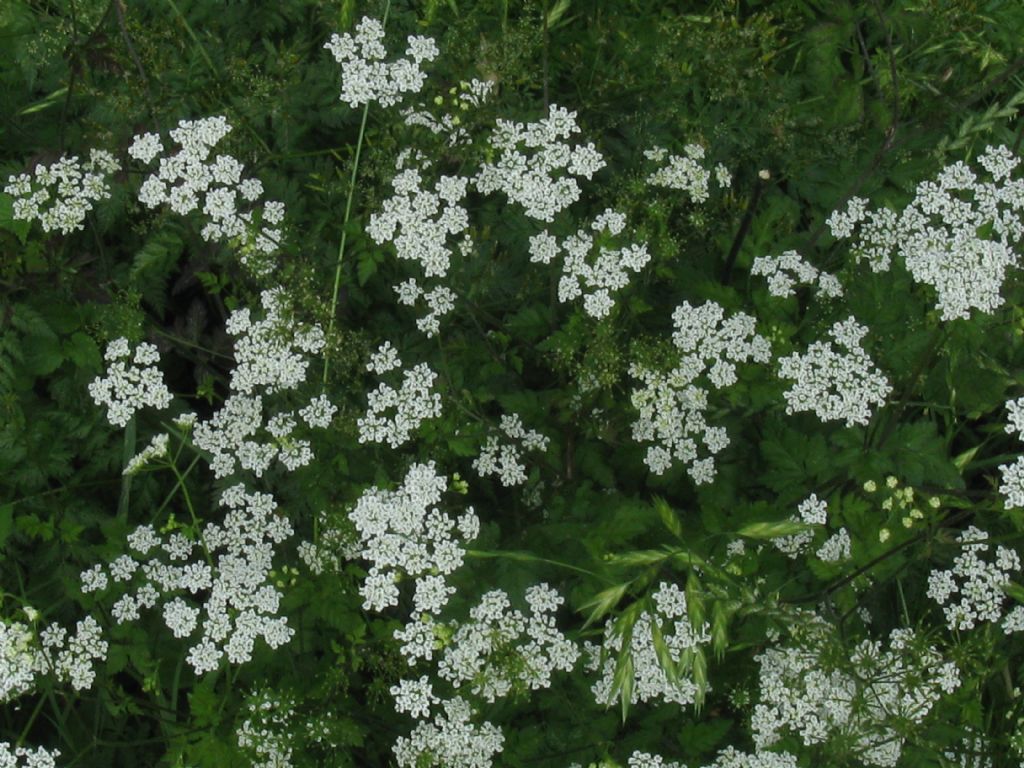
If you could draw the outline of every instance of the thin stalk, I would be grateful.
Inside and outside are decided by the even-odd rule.
[[[341,236],[336,264],[327,334],[328,341],[330,340],[334,324],[340,284],[341,271],[347,236],[347,226],[350,219],[362,147],[364,139],[370,101],[364,105],[359,131],[347,198]],[[324,365],[322,383],[324,391],[326,389],[329,367],[329,345],[324,352]],[[381,26],[386,28],[391,0],[387,0]]]
[[[609,580],[592,571],[568,563],[541,557],[523,552],[507,551],[466,550],[466,556],[484,559],[491,559],[504,558],[518,561],[531,562],[541,562],[557,566],[585,574],[606,582]]]

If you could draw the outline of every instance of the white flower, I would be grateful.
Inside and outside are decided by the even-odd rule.
[[[325,46],[342,66],[342,86],[340,99],[354,108],[375,100],[385,107],[396,105],[401,99],[403,94],[419,92],[425,83],[425,74],[419,69],[420,63],[433,61],[439,53],[433,39],[419,36],[410,36],[406,53],[408,57],[385,63],[386,51],[383,44],[384,30],[380,22],[365,16],[356,26],[356,34],[333,35]]]
[[[480,192],[487,194],[499,191],[525,209],[526,216],[551,223],[555,214],[580,199],[580,187],[576,177],[590,178],[605,165],[603,158],[592,144],[570,148],[564,141],[579,131],[575,119],[576,113],[550,104],[548,117],[534,123],[525,124],[499,119],[488,143],[498,156],[492,161],[485,162],[474,180]]]
[[[160,359],[155,346],[144,343],[137,347],[133,363],[128,361],[131,351],[126,339],[121,338],[109,343],[104,357],[110,363],[105,376],[98,377],[89,384],[88,390],[96,404],[107,406],[107,417],[112,425],[124,427],[138,409],[148,407],[163,409],[170,405],[172,396],[163,381],[160,371],[152,365]]]
[[[847,320],[835,323],[829,332],[833,339],[846,352],[838,352],[827,342],[813,342],[804,354],[796,353],[780,359],[779,377],[794,380],[793,386],[783,394],[787,403],[787,413],[813,411],[822,421],[844,420],[848,427],[854,424],[867,425],[871,416],[871,404],[882,406],[892,389],[883,374],[872,366],[872,362],[859,343],[868,331],[851,316]]]
[[[690,476],[697,484],[710,482],[714,478],[715,468],[712,457],[698,458],[698,437],[710,453],[716,454],[729,445],[729,439],[724,429],[707,425],[704,413],[708,407],[708,387],[698,379],[704,375],[714,389],[729,386],[736,381],[736,364],[749,360],[764,363],[771,359],[768,341],[754,332],[755,320],[742,312],[725,319],[723,308],[713,301],[695,308],[686,301],[673,312],[674,327],[673,342],[679,351],[678,364],[666,374],[635,364],[631,365],[630,374],[644,385],[632,392],[631,401],[640,414],[633,426],[633,438],[640,442],[651,442],[645,461],[652,472],[661,474],[677,459],[687,465]]]
[[[84,228],[84,220],[95,202],[111,197],[107,179],[109,175],[120,170],[120,166],[109,152],[93,149],[88,160],[83,162],[76,156],[63,156],[50,166],[37,165],[32,174],[25,173],[10,176],[3,192],[13,197],[12,215],[15,220],[39,221],[45,232],[59,231],[65,235]]]
[[[498,475],[502,485],[509,487],[526,482],[525,465],[520,463],[523,450],[547,451],[550,439],[533,430],[526,431],[518,414],[502,415],[501,429],[512,442],[502,444],[497,436],[490,436],[485,443],[480,454],[473,462],[473,467],[481,476]]]

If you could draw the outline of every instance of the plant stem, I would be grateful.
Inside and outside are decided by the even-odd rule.
[[[330,341],[335,321],[337,302],[340,285],[341,270],[357,177],[362,148],[364,139],[370,101],[364,105],[354,158],[342,227],[342,232],[337,256],[327,333],[328,344],[324,352],[324,365],[322,383],[322,389],[326,390],[329,369]],[[387,0],[381,26],[386,28],[390,7],[390,0]]]

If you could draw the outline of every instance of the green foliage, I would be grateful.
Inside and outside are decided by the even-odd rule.
[[[118,625],[102,598],[79,590],[80,572],[125,553],[125,536],[139,524],[197,533],[191,507],[207,522],[224,487],[162,415],[141,413],[120,436],[88,395],[108,342],[119,337],[158,344],[176,409],[208,415],[224,400],[233,360],[224,322],[232,309],[255,305],[264,285],[242,268],[231,246],[204,241],[194,219],[154,213],[135,202],[139,178],[126,151],[135,133],[165,132],[182,120],[223,113],[235,128],[221,146],[289,210],[275,275],[300,319],[331,330],[303,397],[325,391],[340,408],[332,427],[316,438],[316,463],[291,475],[272,469],[257,484],[277,494],[301,541],[319,541],[325,525],[345,526],[356,499],[371,485],[394,488],[412,462],[435,461],[484,524],[457,575],[451,613],[463,616],[489,588],[516,594],[544,580],[569,597],[557,620],[575,641],[600,642],[607,621],[626,649],[614,658],[609,712],[594,705],[589,672],[557,676],[550,689],[500,702],[486,717],[504,728],[506,765],[623,765],[633,748],[704,766],[726,745],[747,749],[759,654],[776,638],[796,637],[815,606],[841,629],[845,647],[903,626],[945,634],[941,611],[924,595],[929,572],[956,557],[950,541],[971,523],[1014,545],[1024,529],[1024,514],[1001,503],[997,468],[1018,455],[1003,406],[1024,384],[1024,326],[1018,273],[1007,277],[1004,308],[969,321],[938,322],[931,294],[901,268],[874,274],[828,234],[825,219],[855,195],[899,209],[919,181],[993,143],[1020,148],[1022,10],[1013,3],[804,1],[679,3],[584,0],[222,3],[208,0],[126,3],[119,0],[10,0],[0,4],[0,170],[4,179],[67,154],[108,147],[126,167],[79,231],[63,237],[14,218],[13,197],[0,194],[0,617],[20,621],[26,605],[69,627],[87,613],[103,619],[111,649],[90,692],[47,681],[0,715],[0,740],[60,748],[66,765],[244,766],[259,756],[238,746],[237,732],[264,691],[290,703],[289,737],[295,766],[393,765],[392,743],[411,726],[393,707],[390,686],[428,670],[408,668],[395,639],[409,605],[379,615],[363,609],[361,561],[312,574],[291,547],[277,571],[295,638],[277,653],[261,647],[253,663],[197,676],[157,615]],[[389,195],[397,152],[415,143],[446,173],[464,172],[463,155],[373,106],[366,116],[338,101],[338,71],[322,43],[387,7],[389,37],[434,36],[443,54],[430,69],[427,103],[471,76],[494,82],[497,95],[462,124],[476,138],[497,119],[536,120],[550,103],[569,107],[609,161],[581,202],[549,229],[563,239],[608,206],[623,212],[653,256],[602,321],[557,300],[557,275],[529,263],[527,238],[541,231],[502,200],[471,196],[473,256],[454,259],[447,279],[460,300],[439,338],[425,340],[390,288],[416,271],[366,234],[370,217]],[[672,363],[671,313],[683,300],[750,312],[778,356],[804,349],[850,312],[869,327],[867,351],[894,385],[893,395],[866,427],[823,424],[810,414],[787,414],[780,382],[759,366],[739,366],[738,380],[708,412],[730,435],[713,484],[697,487],[680,467],[650,474],[633,433],[632,362],[665,371]],[[901,766],[939,765],[967,731],[985,736],[999,767],[1021,753],[1020,646],[992,626],[941,640],[962,669],[964,684],[906,746]],[[438,372],[445,411],[398,451],[358,443],[358,424],[373,386],[365,361],[384,339]],[[694,707],[631,701],[643,674],[628,641],[662,581],[684,588],[689,626],[707,628],[708,642],[672,656],[668,620],[650,625],[656,659],[669,680],[695,683]],[[702,207],[648,183],[643,151],[657,144],[676,154],[696,142],[733,173],[733,185]],[[771,297],[751,270],[754,258],[792,249],[841,278],[848,292],[839,303]],[[483,443],[511,411],[552,441],[531,459],[524,488],[510,489],[472,469]],[[127,461],[162,431],[182,448],[166,466],[123,478]],[[826,528],[796,521],[796,506],[813,492],[830,504]],[[814,554],[840,526],[850,532],[851,558],[833,563]],[[810,535],[810,556],[794,561],[778,549],[779,539]],[[806,767],[834,757],[785,740]],[[1014,581],[1004,591],[1024,604],[1024,588]],[[848,749],[833,764],[860,765]],[[479,160],[487,150],[480,141],[466,151]]]

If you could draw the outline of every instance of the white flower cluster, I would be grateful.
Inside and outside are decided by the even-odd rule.
[[[827,501],[818,499],[814,493],[798,505],[798,514],[793,516],[790,520],[810,526],[814,525],[823,526],[827,523]],[[814,537],[814,530],[809,528],[794,534],[775,538],[773,542],[776,548],[793,560],[806,551]]]
[[[836,562],[850,558],[851,542],[849,534],[845,527],[841,528],[823,542],[816,552],[817,557],[826,562]],[[828,516],[827,501],[818,499],[816,494],[812,494],[798,505],[798,513],[791,517],[791,521],[810,526],[823,526],[827,524]],[[777,549],[793,559],[806,552],[815,536],[815,530],[811,527],[797,533],[774,538],[773,542]]]
[[[551,104],[547,117],[535,123],[526,124],[498,119],[488,145],[500,155],[494,162],[484,162],[475,180],[478,190],[484,194],[500,191],[512,201],[523,207],[527,216],[551,223],[555,214],[579,200],[581,190],[576,177],[590,178],[606,164],[603,157],[592,143],[571,148],[565,141],[579,131],[575,113]]]
[[[228,510],[221,524],[206,523],[198,542],[179,532],[160,537],[150,525],[139,526],[127,539],[134,554],[117,557],[105,570],[99,564],[81,575],[83,592],[105,590],[111,582],[127,582],[139,575],[140,587],[121,596],[111,610],[118,623],[139,619],[139,609],[153,609],[163,597],[163,620],[176,638],[192,637],[202,617],[202,637],[190,647],[187,659],[198,675],[217,668],[222,655],[235,665],[251,661],[255,638],[261,636],[272,649],[288,642],[294,633],[284,617],[276,617],[282,595],[269,581],[275,546],[294,533],[287,518],[277,513],[277,505],[271,494],[247,493],[243,484],[225,489],[219,503]],[[190,561],[197,546],[203,556]],[[159,554],[141,562],[155,548]],[[202,600],[201,608],[193,605],[195,597]]]
[[[48,673],[53,675],[58,682],[69,682],[76,691],[91,688],[95,678],[94,661],[105,659],[109,644],[104,640],[98,623],[90,616],[76,623],[76,635],[69,638],[67,631],[57,623],[50,624],[39,634],[38,641],[33,630],[25,623],[0,621],[0,702],[6,702],[31,690],[37,677]],[[26,613],[33,621],[40,615],[34,609],[26,608]]]
[[[704,768],[797,768],[797,761],[795,756],[787,752],[776,752],[758,751],[754,753],[743,753],[730,746],[721,751],[714,762]]]
[[[317,325],[305,326],[285,316],[282,288],[274,288],[260,294],[266,318],[254,322],[248,309],[235,310],[227,320],[227,332],[240,338],[235,343],[235,365],[230,382],[231,391],[221,407],[209,420],[194,424],[193,441],[197,447],[212,454],[211,468],[218,479],[230,475],[239,467],[260,477],[276,459],[290,472],[309,463],[314,459],[309,440],[295,438],[291,435],[297,424],[296,415],[311,428],[326,428],[338,409],[322,395],[313,398],[297,413],[290,411],[277,413],[264,422],[263,396],[295,389],[305,381],[308,369],[307,355],[319,352],[325,343],[322,329]],[[264,427],[270,440],[263,442],[253,439]]]
[[[881,371],[873,368],[873,363],[859,344],[867,332],[867,328],[858,324],[852,315],[847,320],[836,322],[829,331],[832,339],[846,351],[837,353],[830,342],[813,342],[804,354],[796,353],[780,359],[779,377],[794,380],[794,386],[783,394],[787,402],[787,413],[813,411],[822,421],[845,420],[847,427],[857,424],[867,426],[871,416],[871,404],[883,405],[892,388]]]
[[[424,169],[408,168],[400,171],[391,181],[395,194],[383,202],[382,210],[371,215],[366,232],[378,244],[393,242],[399,258],[419,262],[426,277],[444,277],[449,269],[451,250],[446,243],[448,236],[456,236],[465,231],[469,224],[467,210],[460,204],[465,197],[468,179],[457,176],[441,176],[431,189],[424,189],[422,173]]]
[[[51,624],[40,633],[40,640],[47,670],[51,671],[59,682],[68,682],[76,690],[84,690],[91,687],[96,677],[94,662],[107,659],[108,643],[102,637],[102,631],[98,623],[90,615],[76,623],[75,635],[69,637],[67,630],[55,623]]]
[[[843,297],[842,285],[836,277],[820,270],[802,259],[796,250],[788,250],[777,256],[764,256],[755,258],[751,270],[751,275],[766,276],[770,295],[783,298],[795,296],[795,286],[799,284],[811,284],[817,281],[817,295],[833,298]]]
[[[857,645],[851,657],[841,653],[837,664],[827,652],[825,637],[835,629],[818,626],[819,633],[804,644],[768,649],[754,658],[760,664],[759,685],[761,701],[755,706],[751,723],[755,745],[759,751],[774,745],[787,731],[795,734],[805,746],[828,743],[833,738],[854,746],[858,759],[867,764],[890,768],[898,762],[904,741],[904,725],[921,724],[942,696],[954,692],[960,685],[959,669],[908,629],[893,629],[886,649],[880,641],[865,640]]]
[[[56,761],[61,754],[59,750],[47,750],[41,747],[35,749],[13,745],[8,742],[0,742],[0,768],[56,768]]]
[[[112,425],[123,427],[127,424],[137,410],[147,406],[162,410],[170,405],[172,396],[164,383],[162,375],[155,365],[160,359],[156,346],[144,342],[137,347],[133,357],[128,340],[122,337],[109,343],[105,352],[105,359],[109,364],[105,377],[99,376],[89,384],[88,391],[97,405],[105,405],[107,409],[107,418]]]
[[[37,675],[46,671],[45,660],[36,645],[34,633],[26,624],[15,621],[8,622],[0,621],[0,702],[6,702],[31,690]]]
[[[523,451],[534,450],[546,452],[551,439],[533,430],[525,430],[519,415],[514,414],[501,416],[500,429],[513,442],[502,444],[500,438],[493,435],[488,437],[479,456],[473,462],[474,469],[482,476],[497,474],[503,486],[509,487],[525,483],[527,479],[525,465],[520,463]]]
[[[471,139],[466,130],[461,127],[461,119],[457,113],[443,112],[440,116],[436,116],[422,102],[417,108],[409,107],[402,111],[405,124],[409,126],[420,126],[426,128],[434,134],[447,136],[449,148],[469,144]],[[449,90],[453,107],[462,113],[477,108],[487,101],[494,89],[494,81],[474,79],[460,82],[458,89],[454,87]],[[444,97],[438,96],[434,103],[439,106],[444,105]]]
[[[479,532],[479,520],[470,507],[456,521],[437,507],[447,486],[447,478],[436,473],[434,463],[414,464],[407,473],[402,486],[392,492],[373,487],[364,492],[349,516],[361,539],[360,556],[373,563],[360,592],[364,599],[364,608],[379,611],[398,604],[399,590],[397,580],[402,574],[417,580],[415,602],[417,611],[436,612],[447,602],[451,590],[445,587],[443,577],[455,571],[463,563],[464,549],[462,544],[475,538]]]
[[[531,262],[548,264],[564,250],[565,254],[558,289],[559,300],[564,303],[583,296],[584,308],[588,315],[599,319],[607,316],[615,304],[610,294],[623,288],[629,283],[629,271],[638,272],[648,263],[650,256],[644,243],[613,248],[601,243],[621,234],[626,224],[625,216],[611,209],[607,209],[591,223],[591,228],[598,238],[597,255],[591,258],[595,243],[595,236],[583,229],[563,240],[561,244],[546,231],[530,238]]]
[[[927,596],[942,605],[949,629],[968,630],[983,622],[997,622],[1003,617],[1003,607],[1006,596],[1002,588],[1010,582],[1012,573],[1021,570],[1021,563],[1017,552],[1001,545],[996,547],[994,562],[987,562],[981,555],[989,551],[988,533],[971,525],[957,537],[963,551],[954,559],[953,568],[946,570],[934,570],[929,574]],[[1011,613],[1003,628],[1008,632],[1015,630],[1016,617]],[[960,596],[959,601],[951,599],[955,594]]]
[[[359,539],[351,525],[346,528],[337,526],[326,511],[321,510],[318,516],[318,539],[314,541],[303,541],[298,545],[297,554],[311,572],[318,575],[329,572],[340,572],[344,561],[358,558],[361,550]]]
[[[246,751],[251,757],[251,768],[293,768],[292,758],[293,750],[287,737],[295,714],[293,702],[266,690],[247,703],[244,719],[236,731],[236,737],[239,748]]]
[[[628,768],[685,768],[682,764],[675,762],[667,762],[660,755],[644,752],[637,750],[630,755],[627,762]]]
[[[644,152],[646,158],[658,163],[668,160],[668,165],[657,170],[648,177],[647,182],[652,185],[683,191],[693,203],[704,203],[709,197],[709,188],[712,172],[701,163],[705,158],[705,149],[697,144],[687,144],[684,148],[684,156],[671,155],[663,148],[656,146]],[[715,180],[719,188],[728,188],[731,184],[731,175],[725,165],[719,164],[714,169]]]
[[[898,214],[888,209],[868,213],[865,199],[850,199],[846,212],[833,213],[828,222],[836,238],[850,238],[858,226],[861,232],[851,251],[859,261],[866,260],[875,272],[889,269],[893,253],[901,256],[913,279],[935,289],[943,320],[968,319],[973,308],[989,314],[1003,304],[1000,292],[1007,268],[1018,265],[1019,258],[1014,248],[1024,235],[1021,211],[1024,206],[1024,186],[1009,178],[1020,161],[1007,147],[990,147],[977,159],[992,180],[984,181],[965,163],[957,162],[943,169],[934,180],[920,183],[911,202]]]
[[[1004,499],[1004,507],[1008,509],[1024,507],[1024,456],[1020,456],[1011,464],[999,465],[1002,481],[999,491]],[[1009,422],[1005,427],[1005,431],[1010,434],[1016,433],[1019,438],[1024,442],[1024,397],[1005,402],[1009,413]]]
[[[77,156],[63,157],[49,166],[37,165],[32,174],[25,173],[10,176],[3,192],[14,197],[12,215],[15,220],[39,221],[45,232],[59,231],[65,235],[84,228],[84,220],[94,202],[111,197],[106,180],[108,175],[120,170],[120,165],[109,152],[92,149],[88,160],[83,163]]]
[[[443,713],[436,714],[432,721],[424,720],[420,721],[409,737],[398,737],[394,749],[397,762],[401,768],[489,768],[495,755],[503,750],[504,736],[498,727],[486,722],[479,726],[471,724],[472,708],[461,696],[442,702]]]
[[[393,106],[401,100],[403,94],[419,92],[425,84],[426,76],[420,69],[421,63],[433,61],[439,52],[433,39],[420,36],[409,36],[405,57],[391,62],[385,61],[387,54],[383,41],[385,36],[383,25],[375,19],[364,17],[356,26],[356,34],[333,34],[329,42],[324,45],[342,67],[342,89],[339,99],[354,107],[376,101],[385,107]]]
[[[694,629],[687,615],[687,601],[684,593],[677,585],[662,582],[653,596],[656,611],[641,611],[633,627],[629,642],[629,650],[635,677],[630,700],[631,705],[659,698],[684,706],[693,703],[699,688],[693,680],[681,677],[674,683],[670,681],[660,662],[655,646],[652,624],[658,622],[669,655],[674,663],[679,663],[682,656],[710,642],[709,626],[706,621],[699,629]],[[585,642],[585,649],[589,654],[588,669],[601,675],[592,687],[597,704],[612,706],[622,694],[613,695],[617,655],[623,651],[623,637],[616,631],[614,621],[610,620],[606,624],[603,646]]]
[[[166,457],[168,451],[169,435],[165,433],[161,433],[156,435],[151,439],[150,444],[131,459],[129,461],[125,467],[122,474],[127,475],[132,475],[137,473],[144,467],[155,459]]]
[[[552,672],[556,670],[571,671],[579,657],[578,647],[557,629],[554,614],[565,600],[554,589],[543,583],[527,588],[526,598],[530,611],[528,616],[512,608],[507,594],[500,589],[485,593],[478,604],[470,610],[470,621],[458,625],[439,662],[439,674],[456,688],[468,683],[472,692],[491,703],[516,691],[534,690],[550,686]]]
[[[672,340],[681,354],[678,365],[666,374],[654,371],[634,363],[630,369],[631,375],[643,382],[643,387],[633,391],[631,401],[640,414],[633,426],[633,438],[641,442],[655,442],[648,449],[645,462],[653,473],[662,474],[677,460],[684,462],[692,479],[699,484],[710,482],[716,473],[713,456],[697,460],[697,443],[694,437],[699,435],[710,454],[717,454],[730,443],[724,428],[708,426],[704,414],[709,402],[707,389],[696,381],[703,375],[714,388],[723,388],[736,382],[736,364],[750,359],[766,364],[772,356],[768,341],[756,334],[754,317],[739,312],[726,319],[722,307],[712,301],[695,308],[685,301],[673,314],[675,329]]]
[[[264,190],[260,180],[241,178],[245,166],[231,155],[218,155],[210,161],[212,148],[232,129],[223,115],[193,121],[183,120],[169,134],[181,149],[160,159],[157,171],[148,175],[140,187],[138,199],[150,209],[166,203],[177,214],[186,215],[198,208],[208,220],[201,231],[203,239],[215,242],[237,239],[241,247],[241,261],[258,275],[268,274],[272,267],[266,258],[277,250],[281,239],[281,231],[275,227],[284,220],[284,204],[279,202],[266,202],[261,209],[257,204]],[[148,165],[165,150],[157,134],[148,133],[136,136],[128,151],[133,158]],[[249,206],[250,210],[239,209]]]
[[[408,153],[401,153],[398,159],[399,173],[391,180],[396,194],[384,201],[382,211],[372,214],[367,232],[378,244],[393,242],[399,258],[418,262],[426,278],[443,279],[448,272],[452,251],[447,242],[449,236],[463,235],[457,245],[462,256],[468,256],[472,248],[472,240],[465,232],[469,224],[468,213],[461,203],[465,196],[468,179],[456,176],[441,176],[432,190],[422,188],[422,171],[430,166],[424,159],[419,167],[403,168],[407,161]],[[438,333],[440,318],[454,309],[455,294],[448,286],[440,284],[430,289],[420,286],[415,279],[411,278],[395,287],[401,304],[413,306],[422,295],[430,312],[417,320],[417,327],[430,338]]]
[[[441,398],[439,393],[431,391],[437,376],[426,363],[421,363],[403,372],[403,382],[398,390],[382,381],[375,390],[368,393],[368,409],[366,415],[358,420],[359,442],[386,442],[394,449],[406,442],[424,420],[441,416]],[[368,367],[371,371],[384,372],[398,368],[402,363],[388,342],[387,349],[381,348]]]

